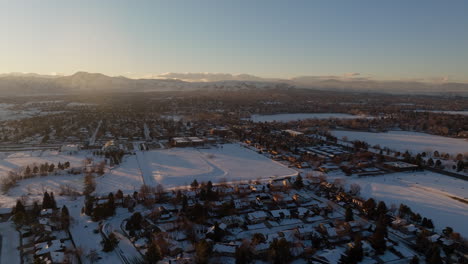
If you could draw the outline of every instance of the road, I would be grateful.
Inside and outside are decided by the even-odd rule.
[[[123,220],[131,216],[131,213],[124,213],[113,217],[110,221],[106,222],[102,225],[101,232],[103,238],[107,238],[112,232],[116,236],[119,241],[117,247],[113,250],[119,257],[122,263],[129,264],[133,263],[133,260],[138,259],[142,257],[141,253],[136,249],[128,238],[124,235],[122,230],[120,230],[120,225]],[[113,227],[117,225],[117,229]]]
[[[149,169],[148,164],[144,151],[138,150],[135,151],[136,155],[136,159],[143,179],[143,183],[148,186],[153,186],[153,187],[157,185],[157,183],[150,168]]]
[[[98,123],[98,124],[92,136],[89,140],[89,145],[91,145],[91,146],[95,144],[97,134],[102,123],[102,121],[101,119]]]
[[[4,222],[0,224],[0,263],[6,263],[10,264],[17,263],[21,263],[20,254],[19,250],[17,248],[19,245],[19,235],[11,222]]]

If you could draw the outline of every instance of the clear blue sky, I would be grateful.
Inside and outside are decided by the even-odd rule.
[[[339,75],[350,72],[355,72],[381,79],[426,78],[449,76],[451,80],[468,81],[468,0],[435,1],[429,0],[381,1],[371,0],[367,1],[329,0],[320,1],[232,0],[185,0],[149,1],[91,0],[87,1],[45,0],[0,0],[0,72],[72,73],[79,70],[116,75],[142,75],[169,72],[211,72],[246,73],[268,77],[289,77],[301,75]]]

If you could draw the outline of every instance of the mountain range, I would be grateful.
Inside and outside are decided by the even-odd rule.
[[[304,76],[287,79],[268,79],[245,74],[239,75],[221,74],[204,76],[203,74],[194,75],[180,74],[167,74],[149,78],[133,79],[121,76],[112,77],[99,73],[78,72],[68,76],[42,75],[31,73],[26,74],[20,73],[0,74],[0,96],[42,95],[65,94],[70,94],[84,92],[132,92],[165,91],[212,90],[268,89],[273,88],[280,89],[303,88],[327,90],[362,92],[377,92],[381,93],[451,95],[468,96],[468,83],[446,82],[433,83],[413,81],[379,81],[366,78],[347,78],[336,76]]]

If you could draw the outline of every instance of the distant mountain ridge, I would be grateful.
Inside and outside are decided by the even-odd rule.
[[[204,81],[190,82],[172,78],[168,79],[153,78],[143,79],[132,79],[121,76],[113,77],[98,73],[78,72],[69,76],[41,75],[31,73],[25,74],[21,73],[5,74],[0,74],[0,96],[38,95],[59,94],[70,94],[84,92],[132,92],[165,91],[212,90],[228,90],[263,89],[275,88],[279,89],[304,88],[345,91],[396,93],[401,94],[407,93],[412,94],[439,94],[468,96],[468,83],[432,83],[401,81],[376,81],[363,78],[341,79],[332,76],[326,77],[303,76],[290,79],[265,79],[249,75],[236,75],[236,79],[213,81]],[[242,80],[245,76],[246,80]]]

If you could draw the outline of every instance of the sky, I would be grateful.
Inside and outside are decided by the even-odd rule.
[[[156,75],[164,73],[244,73],[271,78],[290,78],[296,76],[322,76],[335,75],[368,77],[377,79],[406,80],[444,80],[468,82],[468,0],[435,1],[429,0],[393,1],[357,0],[353,1],[317,0],[293,0],[289,1],[271,0],[139,0],[135,1],[107,0],[87,0],[75,1],[53,0],[0,0],[0,73],[17,72],[33,72],[43,74],[72,74],[77,71],[99,72],[113,76],[122,75],[133,77]]]

